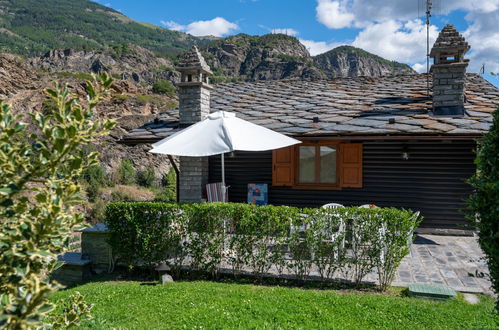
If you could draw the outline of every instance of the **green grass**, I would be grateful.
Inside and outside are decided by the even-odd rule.
[[[316,290],[308,290],[296,288],[258,286],[247,284],[233,284],[199,281],[194,282],[178,282],[164,286],[138,282],[93,282],[71,289],[58,292],[51,297],[53,301],[67,297],[75,291],[79,291],[86,296],[86,301],[95,304],[93,311],[94,319],[81,324],[85,328],[123,328],[132,329],[161,328],[165,329],[178,328],[292,328],[312,329],[321,328],[353,328],[357,329],[380,328],[431,328],[435,329],[472,328],[494,328],[496,320],[493,315],[493,300],[488,297],[482,297],[478,305],[469,305],[459,296],[456,300],[443,302],[401,297],[400,292],[390,295],[350,291]]]

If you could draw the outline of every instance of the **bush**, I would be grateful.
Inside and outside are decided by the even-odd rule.
[[[152,89],[154,93],[167,95],[168,97],[173,98],[175,97],[175,88],[171,82],[167,80],[157,80],[153,85]]]
[[[98,163],[98,153],[85,154],[84,147],[99,137],[109,133],[114,126],[112,121],[92,121],[95,106],[104,98],[112,82],[108,76],[102,75],[100,79],[87,83],[87,102],[81,102],[80,98],[66,87],[59,87],[56,83],[54,89],[44,90],[58,107],[48,114],[35,113],[23,118],[15,113],[0,99],[0,136],[1,152],[0,171],[0,221],[2,225],[0,232],[0,329],[29,329],[70,327],[78,325],[80,317],[87,318],[91,307],[84,302],[82,296],[76,295],[67,303],[64,315],[48,324],[45,315],[55,307],[47,298],[60,287],[49,275],[60,265],[56,256],[66,251],[70,241],[73,228],[83,221],[83,215],[74,209],[81,200],[81,187],[76,183],[85,169]],[[24,120],[28,119],[35,133],[29,134]]]
[[[176,202],[177,194],[177,179],[175,171],[171,168],[164,180],[164,185],[165,185],[163,189],[156,193],[156,196],[154,200],[156,202],[165,202],[167,203],[172,202]]]
[[[155,180],[155,171],[153,167],[147,167],[147,168],[143,170],[138,172],[137,177],[137,183],[142,186],[145,187],[150,188],[154,186]]]
[[[94,201],[98,196],[100,192],[102,187],[106,187],[109,182],[106,177],[106,173],[103,167],[99,165],[95,165],[86,169],[83,173],[82,179],[86,184],[86,190],[89,200]]]
[[[282,206],[257,206],[245,204],[217,203],[200,204],[132,203],[112,203],[107,206],[105,218],[112,233],[111,244],[115,253],[131,266],[142,261],[151,267],[165,261],[177,274],[184,264],[195,270],[201,270],[216,275],[222,263],[230,266],[236,276],[243,270],[249,271],[259,279],[274,265],[280,274],[292,274],[301,279],[305,279],[314,267],[323,280],[331,279],[338,270],[351,270],[353,280],[358,283],[372,270],[377,268],[380,275],[380,286],[383,290],[390,284],[401,259],[409,253],[408,245],[419,219],[410,211],[394,209],[361,209],[357,208],[325,209],[304,209]],[[350,225],[343,219],[352,219]]]
[[[118,170],[118,183],[126,185],[132,185],[136,183],[136,179],[137,177],[136,172],[131,161],[126,159],[123,159]]]
[[[486,134],[480,145],[475,162],[477,167],[477,173],[469,182],[475,189],[468,202],[469,207],[473,212],[470,217],[473,222],[478,228],[479,241],[480,245],[486,256],[494,291],[499,295],[499,155],[499,109],[494,112],[494,122],[488,134]],[[499,298],[496,304],[496,308],[499,313]]]

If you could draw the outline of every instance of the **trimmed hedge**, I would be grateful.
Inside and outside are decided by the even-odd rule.
[[[257,206],[246,204],[226,203],[185,204],[147,203],[110,203],[106,210],[106,221],[112,233],[110,242],[116,255],[129,266],[144,263],[151,267],[165,261],[177,274],[183,266],[216,274],[220,267],[230,267],[236,276],[245,270],[260,278],[271,270],[280,274],[290,273],[303,280],[315,269],[324,281],[333,278],[334,274],[342,271],[358,284],[372,270],[377,269],[381,288],[385,288],[390,284],[403,257],[408,254],[413,231],[420,221],[414,212],[390,208],[378,209],[364,209],[353,207],[334,209],[310,208],[299,208],[283,206]]]

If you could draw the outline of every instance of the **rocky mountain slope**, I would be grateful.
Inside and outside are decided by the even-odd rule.
[[[173,82],[177,81],[179,77],[178,73],[173,68],[173,63],[168,59],[156,56],[151,51],[136,45],[131,44],[104,48],[101,50],[75,50],[71,49],[59,50],[52,50],[39,57],[30,58],[29,63],[34,66],[39,68],[44,71],[52,73],[61,73],[65,72],[78,73],[96,73],[107,72],[117,79],[124,79],[133,81],[139,83],[146,83],[150,85],[159,80],[169,80]]]
[[[95,115],[100,118],[109,118],[117,121],[117,126],[110,135],[98,141],[96,146],[101,154],[101,160],[108,176],[112,176],[118,169],[123,159],[130,159],[138,170],[154,166],[158,179],[165,176],[169,169],[167,158],[147,153],[148,147],[144,146],[126,147],[116,142],[128,131],[153,119],[159,112],[177,105],[176,100],[163,95],[154,94],[149,86],[145,86],[126,80],[116,80],[112,87],[113,91],[111,96],[98,106]],[[0,53],[0,98],[12,105],[15,112],[24,114],[40,112],[47,106],[46,97],[43,92],[44,88],[52,87],[52,81],[57,80],[62,84],[66,84],[79,95],[85,95],[85,91],[83,77],[67,75],[63,76],[38,70],[21,58],[13,55]]]
[[[193,45],[204,45],[213,38],[198,38],[185,33],[170,30],[153,25],[132,20],[115,10],[88,0],[0,0],[0,52],[7,52],[30,56],[41,55],[50,50],[71,48],[81,50],[98,49],[112,45],[132,43],[148,49],[161,56],[175,55],[189,48]]]
[[[252,36],[240,34],[216,41],[203,48],[203,54],[214,72],[214,81],[229,80],[272,80],[296,77],[316,79],[340,77],[377,76],[416,73],[408,65],[384,59],[361,49],[349,46],[342,46],[320,55],[312,57],[304,46],[294,37],[281,34],[271,34],[260,36]]]
[[[389,61],[359,49],[345,45],[313,58],[297,38],[280,34],[253,36],[242,34],[219,39],[210,37],[202,38],[133,20],[112,9],[87,0],[0,0],[0,50],[33,58],[30,62],[37,67],[50,72],[66,72],[81,73],[106,71],[117,77],[152,84],[158,80],[176,81],[178,77],[173,68],[178,55],[194,45],[200,46],[215,75],[213,81],[242,80],[267,80],[297,77],[315,79],[329,77],[350,77],[362,75],[373,76],[414,73],[407,65]]]
[[[323,73],[315,67],[311,57],[306,48],[296,38],[281,34],[271,34],[260,36],[250,36],[243,33],[216,41],[202,49],[204,56],[215,75],[214,81],[227,77],[237,80],[271,80],[295,77],[299,77],[316,79],[326,77]]]
[[[379,76],[403,74],[412,74],[416,72],[407,65],[392,61],[387,60],[375,55],[361,49],[349,46],[341,46],[327,52],[314,57],[314,64],[327,75],[328,78],[343,77],[372,76]]]

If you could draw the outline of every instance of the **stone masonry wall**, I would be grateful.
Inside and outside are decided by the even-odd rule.
[[[189,86],[179,86],[179,102],[180,106],[179,112],[181,124],[192,124],[202,120],[210,113],[210,89],[200,84]]]
[[[208,183],[208,157],[180,157],[180,166],[179,197],[181,201],[194,202],[201,202],[203,198],[206,184]]]
[[[108,241],[110,237],[110,233],[106,232],[99,233],[95,232],[83,232],[82,235],[81,245],[82,253],[83,257],[92,261],[92,268],[97,270],[101,270],[108,271],[113,262],[112,258],[112,251]]]
[[[465,76],[467,63],[454,63],[456,64],[442,65],[435,65],[432,67],[433,75],[433,106],[436,107],[460,106],[464,105]]]

